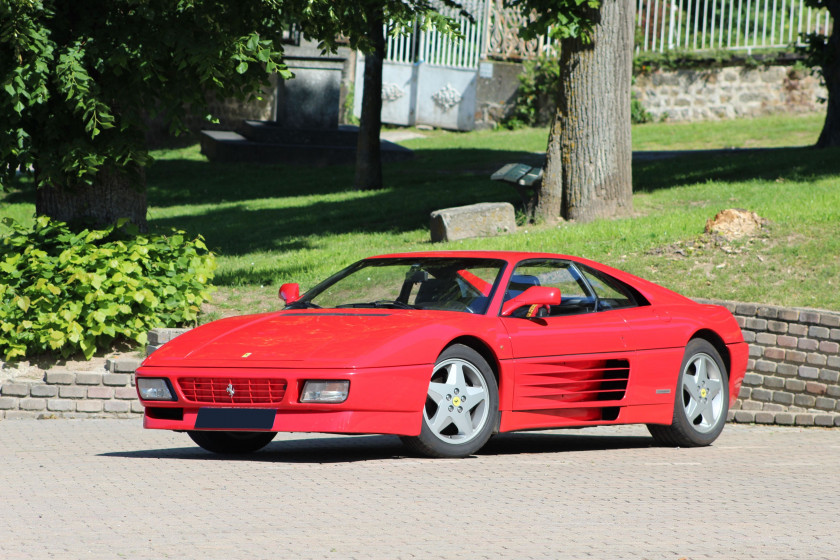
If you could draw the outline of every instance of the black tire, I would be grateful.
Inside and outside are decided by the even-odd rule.
[[[723,429],[727,417],[729,400],[728,373],[720,355],[711,343],[702,339],[693,339],[686,347],[677,382],[674,403],[674,413],[671,425],[648,425],[648,430],[658,443],[669,446],[690,447],[707,446],[717,439]]]
[[[194,442],[207,451],[222,454],[245,454],[255,452],[269,444],[275,436],[277,432],[250,432],[228,431],[188,431],[187,433]]]
[[[420,435],[402,438],[406,445],[418,453],[431,457],[448,458],[457,458],[469,456],[484,446],[495,428],[498,414],[498,386],[492,370],[486,360],[477,352],[467,346],[456,344],[445,349],[438,358],[431,375]]]

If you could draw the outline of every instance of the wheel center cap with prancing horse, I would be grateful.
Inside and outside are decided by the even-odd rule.
[[[461,398],[458,396],[454,396],[452,400],[453,405],[456,407],[460,406],[461,404]]]
[[[707,396],[708,392],[706,388],[702,388],[700,391],[700,396],[705,399]]]

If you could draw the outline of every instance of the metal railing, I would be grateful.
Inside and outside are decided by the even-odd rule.
[[[814,32],[829,35],[831,19],[827,10],[818,10],[805,6],[803,0],[638,0],[637,11],[637,24],[640,36],[637,51],[662,51],[678,49],[696,51],[720,49],[725,50],[744,50],[781,48],[803,44],[802,35]]]

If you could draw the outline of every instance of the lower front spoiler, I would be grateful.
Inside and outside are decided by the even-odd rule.
[[[234,422],[228,426],[216,423],[203,426],[195,424],[199,418],[199,408],[190,408],[180,409],[147,407],[143,422],[144,428],[189,431],[198,429],[288,432],[314,432],[360,434],[389,434],[413,436],[419,435],[422,421],[420,412],[335,410],[331,411],[293,410],[257,408],[252,409],[213,407],[207,410],[252,410],[264,417],[270,410],[275,414],[270,428],[258,429],[252,426],[237,427]],[[172,410],[184,410],[181,418],[174,417]],[[160,415],[167,417],[157,417],[160,411],[168,411]]]

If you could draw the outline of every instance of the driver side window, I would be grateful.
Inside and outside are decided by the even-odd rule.
[[[505,293],[505,301],[517,296],[532,286],[545,286],[559,288],[562,297],[561,304],[556,306],[551,306],[548,316],[560,316],[591,312],[595,310],[595,297],[590,291],[577,269],[568,261],[552,259],[532,260],[521,263],[515,268]]]

